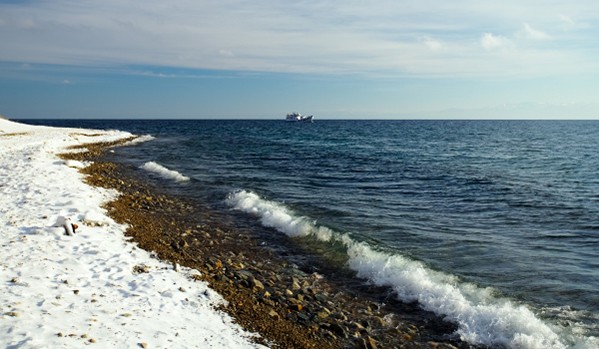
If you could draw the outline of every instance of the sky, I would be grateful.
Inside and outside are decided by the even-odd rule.
[[[316,119],[488,119],[599,119],[599,3],[595,0],[515,0],[493,1],[469,0],[444,1],[438,0],[311,0],[295,1],[273,0],[144,0],[77,0],[0,0],[0,114],[12,118],[248,118],[277,119],[292,111],[315,115]]]

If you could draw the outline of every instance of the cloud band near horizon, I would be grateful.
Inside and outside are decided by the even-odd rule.
[[[472,77],[549,76],[597,71],[593,39],[598,33],[590,24],[597,19],[599,10],[593,1],[581,1],[575,5],[561,1],[511,1],[494,4],[482,4],[477,1],[462,1],[445,4],[430,0],[415,3],[410,1],[312,1],[292,2],[268,1],[150,1],[140,2],[113,0],[99,2],[86,0],[76,2],[58,0],[54,1],[0,1],[0,39],[3,43],[0,61],[33,64],[51,64],[96,67],[142,65],[197,69],[306,74],[354,74],[377,77],[417,76],[430,77]]]

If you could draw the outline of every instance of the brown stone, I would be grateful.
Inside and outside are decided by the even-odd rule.
[[[368,336],[365,338],[366,348],[369,349],[378,349],[376,341],[372,338],[373,337]]]
[[[252,278],[251,281],[252,287],[259,290],[264,290],[265,287],[264,286],[261,281],[258,280],[254,278]]]
[[[291,304],[289,307],[289,309],[296,311],[301,311],[303,309],[303,305],[299,303],[295,303],[297,304]]]

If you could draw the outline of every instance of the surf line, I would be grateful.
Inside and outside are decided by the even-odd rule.
[[[417,301],[423,309],[433,312],[458,325],[457,335],[463,340],[473,344],[494,345],[502,345],[511,348],[540,348],[563,349],[568,348],[561,340],[559,335],[524,305],[514,304],[511,300],[494,297],[492,288],[482,288],[470,283],[460,283],[457,277],[430,269],[422,263],[399,255],[378,251],[365,242],[356,241],[347,233],[342,234],[323,226],[318,226],[315,221],[303,216],[297,216],[285,206],[276,202],[263,199],[254,192],[242,190],[229,195],[226,202],[235,209],[258,217],[263,226],[273,228],[291,237],[300,237],[313,236],[323,242],[337,242],[343,244],[347,250],[348,266],[357,273],[357,277],[365,279],[374,285],[391,287],[399,299],[406,302]]]

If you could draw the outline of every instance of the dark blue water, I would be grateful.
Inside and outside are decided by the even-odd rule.
[[[191,178],[190,182],[169,184],[231,214],[254,218],[257,222],[299,239],[314,238],[324,246],[341,245],[359,278],[390,287],[405,301],[417,300],[426,308],[460,324],[459,335],[471,342],[527,348],[598,347],[599,325],[599,122],[539,121],[318,121],[312,124],[288,123],[281,121],[203,121],[41,121],[46,124],[95,128],[112,128],[155,136],[155,140],[117,151],[125,161],[139,165],[151,161]]]

